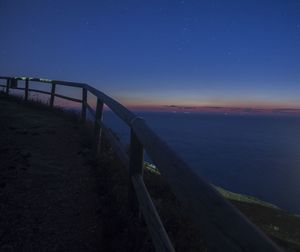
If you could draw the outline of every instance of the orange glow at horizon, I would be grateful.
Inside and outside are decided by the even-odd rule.
[[[261,109],[265,110],[280,109],[291,109],[300,110],[300,104],[295,104],[291,103],[283,102],[253,101],[246,102],[240,101],[213,102],[192,103],[192,102],[161,102],[157,103],[144,101],[145,102],[135,102],[122,99],[121,103],[129,108],[136,109],[143,109],[152,110],[150,109],[156,110],[171,107],[179,107],[183,109],[197,109],[214,108],[233,109],[231,108],[242,109]]]
[[[160,101],[138,100],[122,99],[118,99],[120,103],[124,105],[128,108],[134,110],[146,111],[179,112],[201,112],[224,113],[237,113],[241,114],[250,113],[258,114],[256,113],[270,114],[277,113],[300,114],[300,104],[296,104],[287,102],[281,102],[261,101],[263,100],[255,101],[237,101],[239,100],[231,101],[215,101],[209,102],[205,101],[201,102],[185,101]]]

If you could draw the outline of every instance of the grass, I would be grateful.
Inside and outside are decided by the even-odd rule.
[[[55,107],[50,107],[48,102],[44,102],[43,100],[37,98],[33,99],[28,99],[26,102],[23,97],[18,95],[11,95],[7,96],[7,95],[4,91],[0,91],[0,97],[7,99],[20,104],[23,104],[29,107],[40,110],[49,111],[58,115],[65,116],[67,116],[69,120],[70,119],[76,121],[80,121],[80,119],[79,114],[73,111],[65,109],[61,107],[53,106]]]
[[[227,190],[223,188],[216,186],[214,186],[217,191],[225,198],[229,200],[247,203],[250,204],[257,204],[262,206],[269,207],[277,209],[281,209],[279,207],[275,205],[265,201],[263,201],[255,197],[247,195],[235,193]]]

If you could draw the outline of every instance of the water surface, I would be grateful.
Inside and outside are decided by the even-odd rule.
[[[300,213],[300,154],[300,117],[293,116],[231,115],[170,113],[142,112],[137,114],[145,119],[150,126],[198,173],[211,182],[232,191],[252,195],[275,204],[292,212]],[[117,132],[124,144],[128,143],[129,130],[124,124],[110,113],[105,113],[105,121],[111,128]]]

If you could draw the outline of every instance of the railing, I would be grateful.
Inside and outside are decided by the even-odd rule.
[[[281,251],[278,247],[261,231],[231,204],[225,199],[207,182],[198,175],[181,159],[147,125],[144,120],[140,118],[119,103],[95,88],[87,84],[37,78],[5,77],[0,78],[6,80],[6,85],[1,85],[9,95],[10,89],[24,90],[24,97],[27,101],[29,92],[35,92],[50,95],[49,105],[53,108],[55,96],[82,104],[81,118],[86,121],[86,110],[90,112],[95,119],[94,125],[96,141],[100,147],[102,132],[109,141],[123,165],[128,168],[130,177],[129,198],[132,213],[137,216],[142,213],[153,242],[156,251],[175,251],[144,183],[143,176],[144,149],[146,150],[151,159],[164,177],[183,207],[184,211],[196,226],[203,231],[202,233],[210,251]],[[104,103],[108,107],[131,128],[130,148],[130,155],[127,154],[124,148],[102,121]],[[82,99],[76,99],[55,93],[57,85],[82,88]],[[51,85],[51,92],[33,89],[29,87],[30,82],[47,83]],[[87,102],[88,91],[97,97],[96,112]],[[17,84],[18,80],[25,80],[25,88],[20,88]]]

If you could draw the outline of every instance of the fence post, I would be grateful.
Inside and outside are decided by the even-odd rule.
[[[25,85],[25,97],[24,98],[26,102],[28,99],[28,94],[29,84],[29,80],[30,79],[26,78]]]
[[[94,127],[96,139],[96,153],[99,154],[100,154],[101,148],[101,124],[103,116],[103,108],[104,104],[102,100],[98,98],[97,99],[96,111],[95,118],[95,123]]]
[[[56,87],[56,83],[54,82],[52,82],[51,94],[50,99],[50,107],[53,107],[54,103],[55,91]]]
[[[87,106],[86,108],[87,98],[87,90],[84,86],[82,89],[82,112],[81,116],[83,121],[86,121],[86,114]]]
[[[6,85],[6,94],[9,95],[9,90],[10,80],[11,79],[7,78]]]
[[[143,176],[144,154],[144,150],[142,144],[141,144],[133,130],[131,129],[130,151],[129,170],[129,206],[131,211],[135,217],[140,217],[140,209],[138,200],[132,183],[131,177],[134,175],[139,175]]]

